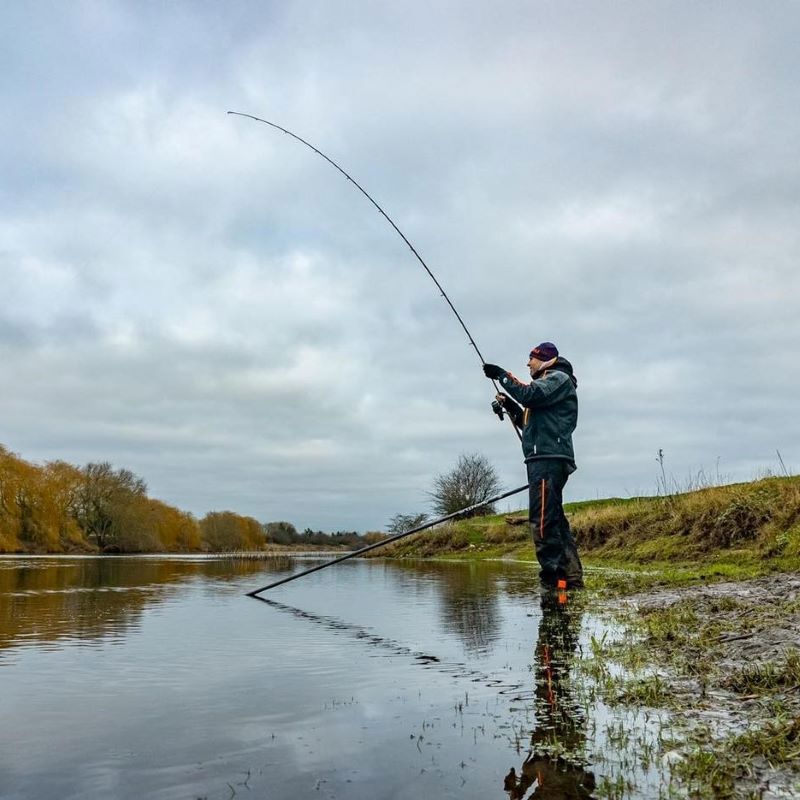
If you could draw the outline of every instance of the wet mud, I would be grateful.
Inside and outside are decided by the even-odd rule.
[[[800,797],[800,574],[778,574],[744,581],[730,581],[690,587],[659,589],[625,598],[612,613],[627,627],[624,638],[598,648],[596,661],[619,664],[624,671],[622,678],[606,683],[607,695],[619,702],[668,710],[670,720],[662,733],[661,758],[669,764],[682,795],[696,797]]]
[[[660,590],[629,598],[628,602],[645,614],[657,609],[666,609],[680,603],[689,603],[699,615],[715,622],[724,631],[714,643],[717,647],[719,664],[730,669],[740,668],[759,661],[765,662],[779,657],[788,649],[800,649],[800,574],[779,574],[745,581],[730,581],[671,590]]]

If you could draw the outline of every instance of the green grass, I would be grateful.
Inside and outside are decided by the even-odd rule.
[[[705,798],[729,798],[737,796],[737,781],[752,775],[752,764],[756,758],[764,759],[774,767],[792,767],[796,769],[800,764],[800,718],[788,716],[774,719],[744,733],[731,735],[723,739],[715,738],[707,728],[701,726],[691,733],[691,748],[683,759],[674,766],[673,774],[681,780],[690,797]]]
[[[726,688],[744,695],[758,695],[782,689],[795,689],[800,688],[800,652],[789,650],[780,662],[771,661],[749,665],[735,671],[722,681],[722,685]]]

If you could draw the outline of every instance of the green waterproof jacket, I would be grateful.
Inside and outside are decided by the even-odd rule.
[[[572,366],[566,359],[559,357],[553,366],[536,375],[530,384],[524,384],[508,372],[500,378],[500,382],[507,393],[523,407],[507,403],[506,408],[513,421],[522,431],[522,446],[526,462],[539,459],[559,459],[567,461],[574,470],[575,464],[572,435],[577,423],[578,413],[577,382],[573,375]]]

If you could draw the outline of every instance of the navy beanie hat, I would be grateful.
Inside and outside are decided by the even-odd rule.
[[[558,350],[554,343],[548,342],[543,342],[535,347],[531,352],[529,358],[535,358],[541,361],[546,362],[558,357]]]

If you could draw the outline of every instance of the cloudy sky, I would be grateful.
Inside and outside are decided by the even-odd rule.
[[[0,10],[0,364],[0,442],[28,460],[109,461],[145,477],[152,495],[200,515],[222,509],[324,529],[381,529],[393,514],[426,510],[431,479],[468,451],[486,454],[508,488],[525,483],[518,439],[490,413],[491,387],[457,322],[410,251],[362,195],[313,152],[264,125],[225,114],[232,109],[271,119],[305,137],[342,164],[382,204],[426,260],[460,311],[484,356],[524,377],[528,350],[550,339],[575,366],[582,410],[575,442],[579,468],[567,487],[568,499],[655,492],[662,447],[667,474],[683,486],[701,470],[716,479],[745,480],[778,467],[777,449],[790,469],[800,468],[798,334],[800,231],[800,8],[795,2],[386,2],[12,2]]]

